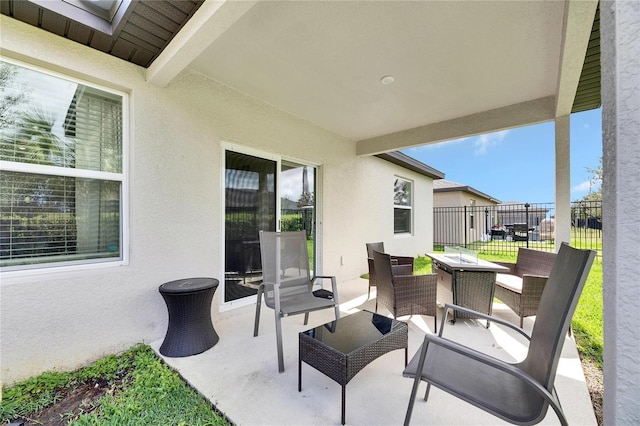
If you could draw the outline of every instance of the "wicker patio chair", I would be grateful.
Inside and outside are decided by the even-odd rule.
[[[393,271],[391,255],[374,251],[373,255],[377,276],[377,282],[376,313],[380,304],[389,310],[395,318],[406,315],[425,315],[434,317],[434,332],[437,332],[437,274],[414,275],[410,274],[398,274],[398,270]]]
[[[509,273],[498,273],[496,277],[495,297],[511,308],[520,317],[520,327],[523,328],[523,321],[525,317],[536,315],[542,294],[556,258],[556,253],[523,248],[519,248],[516,263],[506,262],[493,262],[509,268]]]
[[[381,253],[385,253],[383,242],[376,242],[372,243],[366,243],[368,261],[369,277],[368,300],[370,296],[371,287],[376,286],[376,273],[373,258],[373,252],[376,251]],[[393,273],[405,275],[409,275],[413,274],[414,262],[414,258],[407,256],[399,256],[391,255],[392,263],[394,269]]]
[[[418,388],[421,381],[427,381],[426,400],[432,384],[442,390],[502,419],[514,424],[527,425],[537,424],[545,418],[550,405],[563,425],[568,425],[554,388],[555,376],[563,344],[574,312],[595,255],[595,251],[575,249],[566,244],[562,244],[541,299],[537,318],[530,336],[520,328],[506,321],[475,311],[475,315],[512,329],[529,339],[528,354],[522,362],[512,363],[495,358],[459,343],[443,337],[446,314],[449,309],[464,311],[469,309],[446,304],[439,335],[426,334],[422,345],[402,374],[415,380],[412,390],[404,424],[409,425]]]
[[[335,276],[310,276],[308,250],[305,232],[272,232],[260,231],[260,246],[263,276],[263,280],[258,289],[254,327],[254,337],[258,335],[261,301],[264,295],[265,304],[270,308],[274,309],[275,314],[278,363],[279,373],[284,371],[281,321],[282,317],[305,313],[304,324],[307,325],[309,312],[330,308],[334,308],[336,320],[339,319],[339,305]],[[317,279],[330,279],[332,288],[330,297],[314,295],[314,285]]]

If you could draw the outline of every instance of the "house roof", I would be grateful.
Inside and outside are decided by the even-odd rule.
[[[1,13],[146,68],[148,82],[163,86],[188,68],[356,142],[357,155],[372,155],[400,149],[547,121],[579,111],[600,106],[599,19],[596,0],[570,0],[549,2],[323,2],[123,0],[113,22],[88,19],[85,13],[61,0],[2,0]],[[382,76],[393,75],[393,85],[381,84]]]
[[[1,13],[42,29],[146,68],[152,63],[202,4],[204,0],[169,1],[165,0],[143,1],[122,1],[119,12],[110,23],[62,0],[41,0],[37,1],[13,0],[3,1],[1,3]]]
[[[443,179],[445,175],[444,173],[400,152],[396,151],[397,152],[391,152],[375,155],[378,157],[385,160],[415,172],[434,179]]]
[[[433,186],[433,193],[454,192],[459,191],[464,192],[468,192],[496,203],[501,203],[501,201],[497,199],[470,186],[442,179],[434,181]]]

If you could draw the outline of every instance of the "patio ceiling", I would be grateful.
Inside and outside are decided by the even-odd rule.
[[[376,154],[414,146],[546,121],[577,111],[596,108],[600,105],[599,26],[596,1],[581,1],[448,2],[360,1],[206,1],[124,1],[122,21],[105,33],[81,27],[85,24],[50,11],[52,2],[2,2],[2,13],[146,67],[149,82],[165,86],[186,67],[356,142],[358,155]],[[393,84],[381,84],[382,76],[394,76]],[[92,32],[92,38],[73,36]]]

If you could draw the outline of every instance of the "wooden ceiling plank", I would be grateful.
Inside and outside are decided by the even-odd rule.
[[[42,27],[43,29],[63,37],[65,36],[66,28],[68,20],[67,18],[60,15],[47,10],[48,9],[42,9]]]
[[[125,40],[135,45],[140,46],[148,50],[153,51],[159,51],[163,47],[166,42],[155,37],[145,32],[134,29],[136,28],[130,28],[128,27],[123,30],[120,35],[120,38]],[[134,33],[129,31],[131,29],[137,32]],[[148,39],[153,40],[149,43]]]
[[[131,43],[127,41],[122,39],[118,39],[113,46],[110,53],[113,55],[118,57],[124,60],[128,61],[136,47]]]
[[[0,1],[0,13],[5,15],[7,16],[11,16],[11,5],[12,1]]]
[[[181,1],[177,2],[173,1],[171,2],[167,1],[166,3],[170,3],[171,6],[176,8],[178,9],[183,13],[187,15],[190,15],[194,9],[198,7],[198,2],[194,1],[190,1],[184,0],[186,1]]]
[[[91,39],[90,46],[103,52],[108,53],[113,43],[112,38],[98,31],[93,31],[93,36]]]
[[[151,62],[155,56],[154,53],[142,48],[138,48],[134,53],[131,59],[132,62],[143,67],[147,67]]]
[[[173,34],[178,31],[181,25],[168,18],[164,15],[160,13],[156,10],[148,6],[147,3],[140,2],[134,10],[132,15],[139,15],[144,18],[150,21],[155,23],[159,26],[172,33]]]
[[[73,21],[71,21],[69,27],[69,31],[67,35],[68,38],[82,44],[87,45],[89,44],[91,38],[91,34],[92,30],[86,26]]]
[[[156,1],[150,2],[147,5],[158,13],[162,14],[166,18],[180,24],[189,16],[189,13],[184,12],[177,8],[173,6],[170,2],[164,1]]]
[[[127,25],[124,29],[127,30],[129,25],[130,24],[156,37],[164,42],[173,36],[173,33],[164,28],[156,23],[147,19],[140,15],[136,14],[132,14]]]
[[[29,2],[23,1],[13,1],[13,17],[19,20],[34,26],[38,26],[38,22],[39,18],[40,8],[33,4]]]

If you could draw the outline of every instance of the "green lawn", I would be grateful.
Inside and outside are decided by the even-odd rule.
[[[95,400],[88,398],[82,400],[78,407],[70,407],[55,415],[66,423],[78,425],[229,425],[228,421],[214,410],[210,403],[183,381],[181,377],[161,360],[148,345],[138,345],[120,355],[111,355],[75,372],[47,372],[3,390],[3,398],[0,407],[0,422],[4,424],[15,418],[32,418],[43,408],[52,406],[75,390],[82,389],[103,388],[102,396]],[[38,418],[29,423],[40,424]]]

